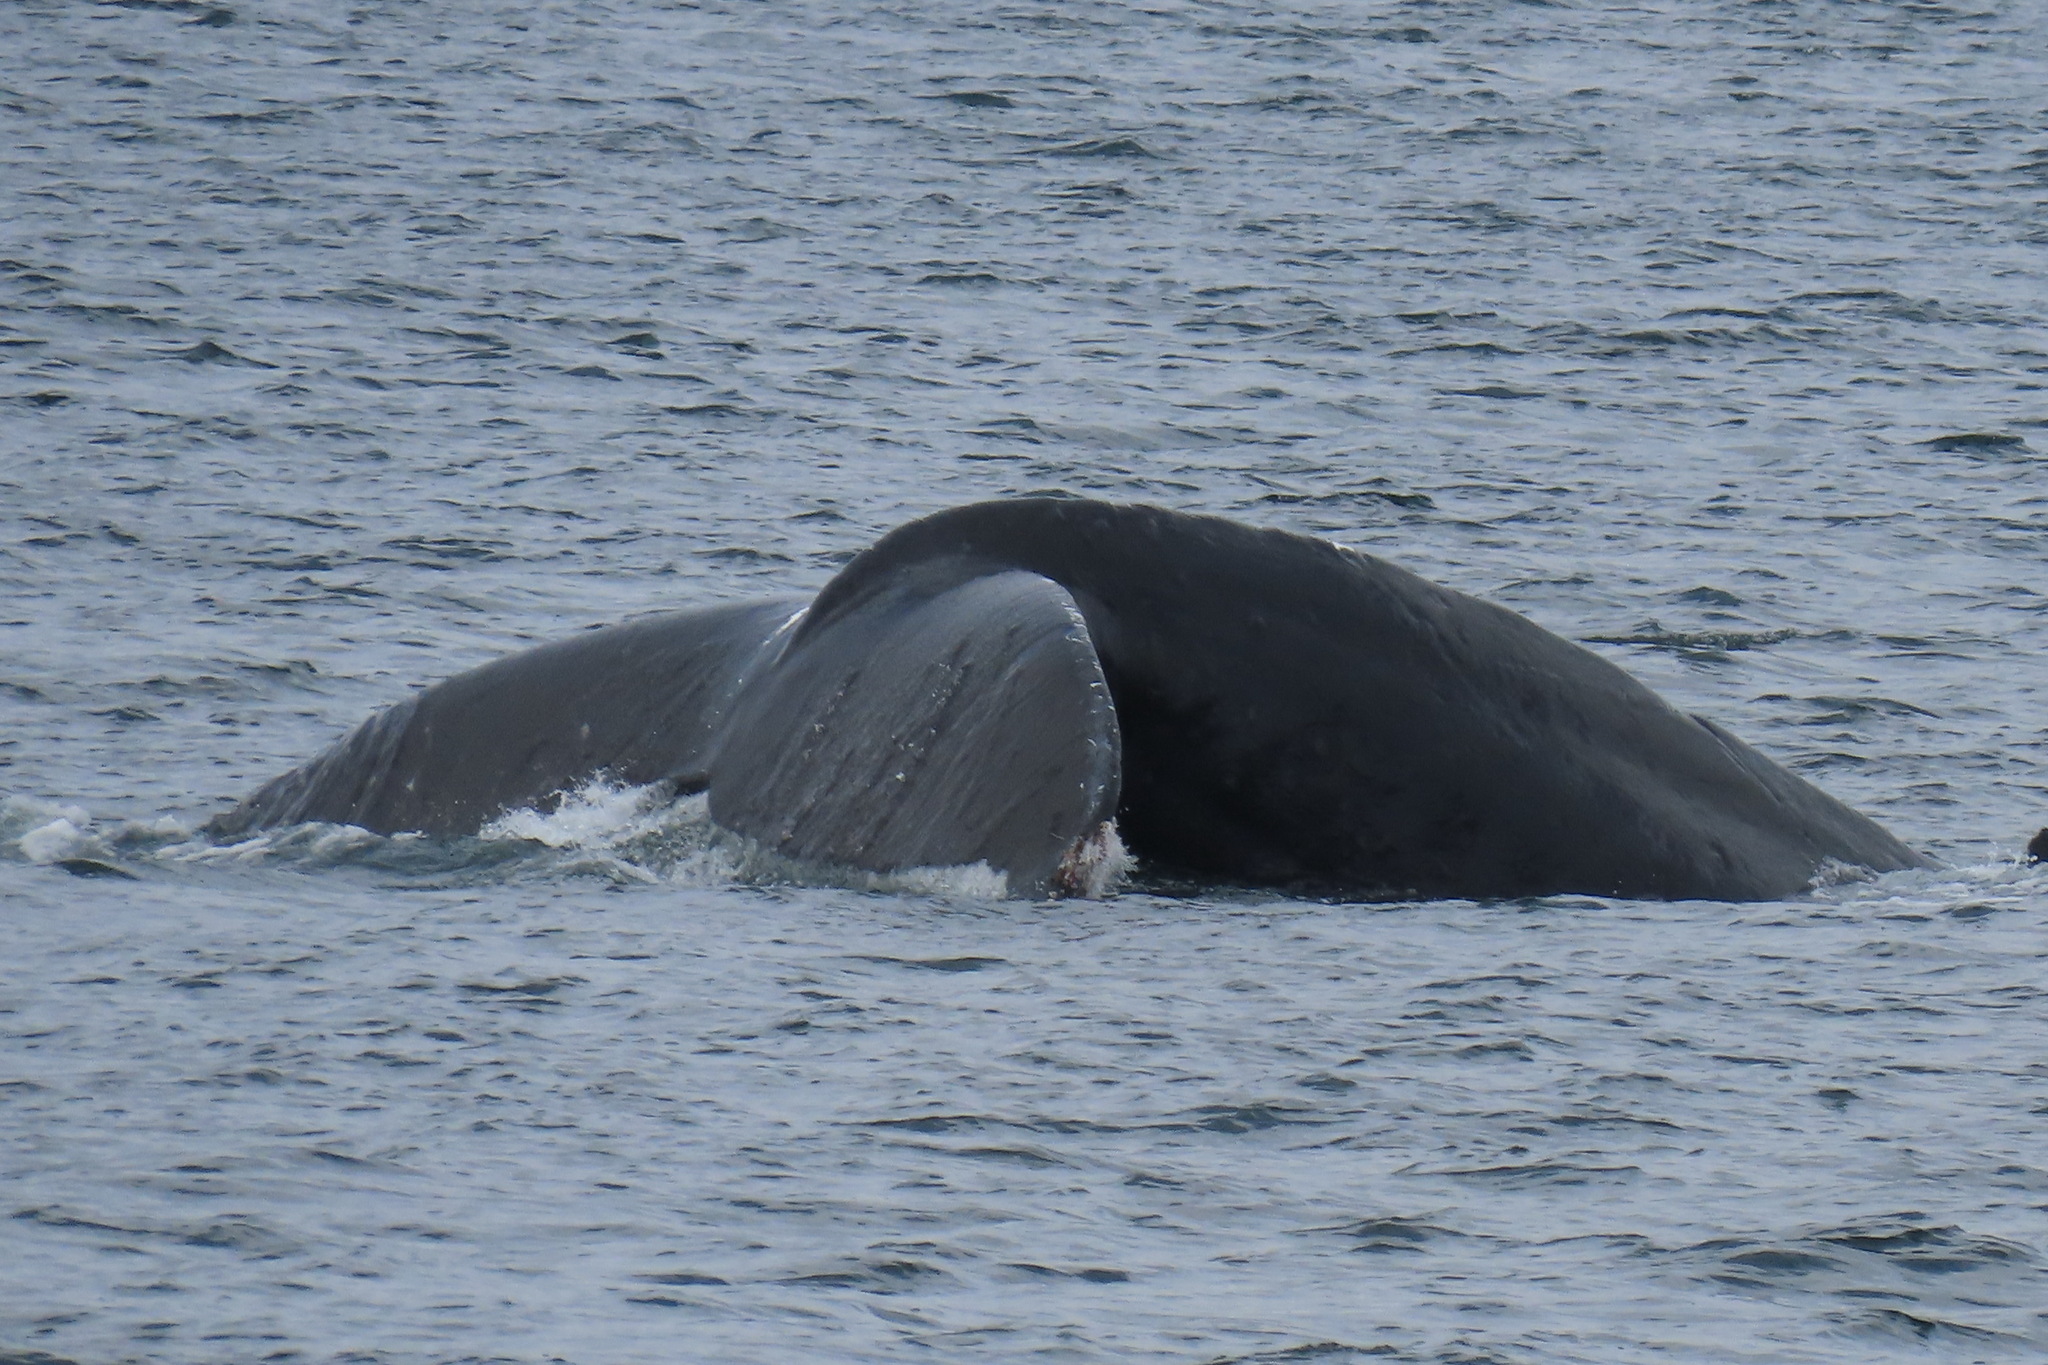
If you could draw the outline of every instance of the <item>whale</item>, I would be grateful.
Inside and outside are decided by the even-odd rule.
[[[1504,607],[1440,586],[1383,559],[1312,536],[1164,508],[1067,497],[1018,497],[956,507],[898,526],[853,558],[816,593],[656,613],[542,645],[447,678],[386,709],[209,823],[216,840],[313,820],[448,838],[474,834],[505,811],[550,806],[592,779],[705,795],[714,825],[792,861],[875,873],[984,864],[1018,897],[1099,890],[1096,873],[1119,846],[1148,874],[1367,901],[1551,896],[1752,901],[1794,896],[1845,868],[1885,872],[1929,865],[1890,833],[1707,719],[1679,710],[1614,663]]]

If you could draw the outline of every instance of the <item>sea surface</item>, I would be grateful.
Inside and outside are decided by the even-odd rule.
[[[1822,1362],[2039,1359],[2048,1352],[2048,874],[2018,859],[2048,808],[2048,22],[2033,0],[1507,3],[1071,2],[11,0],[0,28],[0,1363],[111,1362]],[[1362,905],[1218,889],[1031,904],[966,877],[808,885],[727,855],[696,804],[600,787],[456,845],[313,826],[217,848],[196,827],[411,688],[531,643],[652,610],[814,589],[881,531],[943,506],[1026,490],[1147,501],[1335,538],[1516,610],[1594,649],[1875,817],[1943,864],[1760,905],[1596,901]]]

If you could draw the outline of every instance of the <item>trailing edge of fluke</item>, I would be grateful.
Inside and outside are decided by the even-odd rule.
[[[857,556],[808,604],[785,598],[645,617],[510,656],[446,680],[371,718],[322,755],[270,782],[209,827],[216,837],[309,820],[451,837],[475,832],[503,810],[547,805],[591,777],[707,792],[714,822],[787,857],[878,872],[985,862],[1023,896],[1073,891],[1114,830],[1143,864],[1201,878],[1382,899],[1592,894],[1634,898],[1770,899],[1800,892],[1831,862],[1888,871],[1927,863],[1879,827],[1706,720],[1681,713],[1613,664],[1515,614],[1323,540],[1153,507],[1024,497],[955,508],[900,527]]]

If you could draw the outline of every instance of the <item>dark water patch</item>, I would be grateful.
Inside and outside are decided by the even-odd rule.
[[[1815,291],[1806,292],[1793,295],[1790,301],[1810,303],[1876,303],[1897,304],[1905,302],[1904,296],[1890,289],[1882,288],[1859,288]]]
[[[1925,1343],[1951,1341],[1958,1343],[2002,1342],[2010,1349],[2024,1349],[2031,1345],[2027,1338],[1934,1317],[1924,1312],[1916,1313],[1883,1307],[1856,1320],[1873,1334]]]
[[[1830,1257],[1810,1252],[1780,1248],[1763,1248],[1726,1256],[1723,1263],[1755,1274],[1725,1277],[1752,1284],[1779,1278],[1804,1276],[1817,1271],[1836,1271],[1842,1268],[1841,1262]]]
[[[1436,505],[1430,495],[1393,489],[1365,488],[1310,493],[1278,490],[1261,494],[1254,502],[1282,505],[1328,506],[1362,502],[1378,502],[1409,510],[1434,510]]]
[[[1675,1132],[1681,1130],[1681,1126],[1666,1119],[1615,1113],[1578,1113],[1558,1116],[1541,1121],[1551,1127],[1568,1130],[1613,1128],[1658,1130]]]
[[[1408,1168],[1403,1174],[1436,1176],[1510,1189],[1626,1184],[1642,1176],[1641,1168],[1632,1164],[1602,1165],[1573,1163],[1568,1161],[1539,1161],[1522,1164],[1434,1169]]]
[[[1065,1166],[1070,1163],[1055,1155],[1036,1148],[1019,1146],[978,1146],[971,1147],[927,1149],[948,1156],[1042,1168]]]
[[[1120,1134],[1137,1130],[1124,1126],[1088,1120],[1037,1118],[1017,1120],[990,1115],[966,1114],[937,1114],[904,1118],[860,1121],[852,1125],[865,1128],[906,1131],[931,1135],[939,1135],[993,1128],[1062,1135]]]
[[[1044,155],[1068,158],[1128,158],[1158,160],[1159,156],[1134,137],[1117,137],[1081,141],[1044,148]]]
[[[966,107],[1000,109],[1015,108],[1016,102],[1011,97],[999,91],[971,90],[967,91],[953,91],[919,97],[930,100],[942,100]]]
[[[273,1231],[254,1222],[243,1220],[224,1220],[207,1224],[182,1236],[181,1241],[188,1246],[234,1251],[253,1256],[272,1257],[292,1248],[293,1244]]]
[[[1481,357],[1502,357],[1520,355],[1521,351],[1492,342],[1445,342],[1429,346],[1391,351],[1388,358],[1407,358],[1435,354]]]
[[[226,111],[192,116],[195,121],[215,125],[229,130],[250,129],[268,129],[277,125],[293,123],[308,117],[313,112],[303,105],[284,104],[272,108],[256,110]]]
[[[1825,1245],[1883,1257],[1888,1264],[1924,1275],[1943,1275],[2008,1266],[2040,1267],[2040,1259],[2031,1247],[1997,1238],[1971,1234],[1954,1225],[1929,1225],[1919,1222],[1919,1214],[1902,1214],[1886,1221],[1846,1227],[1817,1234],[1813,1239]]]
[[[1419,1217],[1377,1216],[1341,1224],[1314,1228],[1311,1232],[1336,1234],[1351,1242],[1350,1251],[1371,1254],[1417,1254],[1433,1243],[1463,1238],[1464,1234],[1429,1222]]]
[[[1298,1362],[1319,1362],[1323,1365],[1341,1365],[1343,1361],[1396,1357],[1403,1354],[1400,1348],[1389,1344],[1360,1346],[1332,1340],[1319,1340],[1241,1355],[1217,1356],[1206,1360],[1202,1365],[1294,1365]],[[1441,1365],[1506,1365],[1495,1357],[1471,1351],[1461,1345],[1433,1358]]]
[[[1982,646],[1990,642],[1980,636],[1953,635],[1941,637],[1893,634],[1878,634],[1872,637],[1876,642],[1886,646],[1895,655],[1908,657],[1974,659],[1976,655],[1961,646]]]
[[[1053,436],[1035,420],[1027,417],[989,419],[965,434],[986,439],[1015,439],[1039,445]]]
[[[0,397],[0,401],[34,410],[46,410],[74,402],[73,395],[58,390],[44,390]]]
[[[477,222],[459,213],[430,213],[415,215],[408,220],[407,232],[414,237],[431,238],[465,235],[476,231],[479,226]]]
[[[1063,1269],[1030,1262],[1007,1262],[1004,1268],[1021,1272],[1031,1276],[1047,1279],[1072,1280],[1095,1284],[1117,1284],[1129,1282],[1132,1277],[1128,1271],[1104,1267],[1087,1267],[1072,1269]]]
[[[760,216],[754,216],[717,225],[713,230],[730,242],[737,244],[759,244],[803,235],[805,230],[797,226]]]
[[[1355,1089],[1359,1082],[1327,1072],[1317,1072],[1298,1079],[1295,1084],[1301,1087],[1335,1094]]]
[[[278,557],[254,557],[241,559],[240,563],[246,567],[271,572],[284,572],[300,574],[331,571],[351,561],[346,557],[313,553],[309,554],[289,554]],[[301,582],[311,582],[302,577]]]
[[[376,1163],[354,1155],[325,1148],[313,1148],[305,1154],[315,1160],[345,1167],[372,1168]]]
[[[276,1258],[296,1249],[296,1243],[254,1219],[236,1216],[183,1225],[174,1222],[121,1224],[73,1214],[58,1206],[24,1208],[11,1216],[18,1220],[54,1230],[94,1233],[215,1250],[233,1251],[254,1259]]]
[[[1525,990],[1537,990],[1552,987],[1555,983],[1551,978],[1534,976],[1519,972],[1490,972],[1465,977],[1451,978],[1427,982],[1423,988],[1432,991],[1453,991],[1500,985],[1509,985]]]
[[[1653,619],[1643,623],[1627,634],[1580,636],[1585,643],[1644,646],[1689,655],[1716,656],[1728,653],[1765,648],[1796,638],[1799,632],[1788,628],[1754,631],[1680,631],[1667,629]]]
[[[549,997],[567,987],[585,984],[584,978],[571,975],[556,976],[514,980],[509,982],[491,981],[466,981],[458,984],[458,989],[480,997],[528,1000]]]
[[[237,665],[238,670],[272,680],[294,682],[302,685],[318,676],[318,670],[310,660],[292,659],[279,662],[260,662]]]
[[[823,1270],[782,1277],[776,1283],[796,1287],[830,1289],[847,1289],[874,1294],[891,1295],[931,1288],[935,1283],[952,1278],[945,1270],[928,1262],[910,1258],[860,1260],[842,1269]]]
[[[408,327],[403,329],[406,334],[433,340],[441,340],[462,343],[462,354],[470,358],[498,358],[510,350],[510,343],[492,333],[459,330],[442,327]]]
[[[1723,317],[1747,320],[1784,319],[1790,315],[1778,310],[1768,311],[1735,307],[1707,306],[1672,311],[1663,315],[1665,320],[1674,321],[1704,317]]]
[[[940,287],[971,288],[993,286],[1005,283],[1000,277],[993,273],[982,271],[966,272],[935,272],[920,277],[915,283]]]
[[[267,369],[276,369],[280,367],[273,363],[244,357],[210,340],[204,340],[192,346],[181,350],[163,353],[161,358],[177,360],[193,364],[216,364]]]
[[[509,542],[494,540],[480,540],[462,536],[446,535],[401,537],[382,542],[383,547],[415,554],[430,556],[433,560],[490,563],[503,562],[517,557],[509,552]]]
[[[690,418],[701,421],[724,419],[753,419],[762,417],[766,414],[739,405],[723,402],[708,402],[694,405],[663,405],[660,410],[667,415]]]
[[[1457,1056],[1478,1060],[1497,1057],[1520,1059],[1532,1059],[1535,1053],[1523,1039],[1505,1039],[1471,1044],[1456,1048]]]
[[[1979,431],[1944,434],[1918,443],[1921,447],[1948,452],[1972,454],[1985,453],[2017,453],[2029,450],[2027,442],[2020,436],[2008,433]]]
[[[10,1216],[14,1219],[56,1229],[111,1233],[125,1235],[146,1235],[142,1229],[127,1227],[70,1213],[57,1206],[22,1208]]]
[[[1875,717],[1896,718],[1916,717],[1934,719],[1937,713],[1896,699],[1874,696],[1817,696],[1798,698],[1780,692],[1760,695],[1757,700],[1802,704],[1812,709],[1796,723],[1804,725],[1851,724]]]
[[[731,1281],[715,1275],[689,1271],[669,1271],[634,1274],[632,1279],[667,1286],[703,1286],[712,1287],[729,1285]]]
[[[74,876],[88,878],[105,878],[129,880],[140,880],[139,874],[129,869],[103,859],[82,856],[57,859],[53,865]]]
[[[1473,397],[1498,400],[1520,400],[1541,398],[1546,396],[1542,391],[1517,389],[1502,385],[1484,385],[1479,387],[1439,389],[1439,393],[1449,396]]]
[[[1208,1105],[1189,1110],[1169,1121],[1145,1125],[1149,1130],[1161,1132],[1204,1132],[1235,1136],[1297,1126],[1326,1124],[1333,1121],[1318,1110],[1277,1104],[1254,1103],[1241,1105]]]
[[[796,562],[793,556],[784,553],[743,546],[726,546],[692,551],[694,556],[710,560],[754,564],[788,564]]]
[[[1044,191],[1049,197],[1090,199],[1131,200],[1136,198],[1135,193],[1122,184],[1114,181],[1098,181],[1067,186],[1061,189]]]
[[[153,696],[165,698],[207,698],[217,700],[249,699],[257,694],[248,680],[211,674],[199,674],[183,678],[160,675],[135,683],[116,684],[121,688],[141,691]]]
[[[710,150],[703,140],[689,129],[677,127],[664,120],[605,127],[580,138],[581,145],[601,154],[663,160],[679,156],[708,154]]]
[[[953,973],[976,972],[992,967],[1009,965],[1005,959],[996,957],[969,956],[923,959],[914,959],[872,955],[858,955],[855,960],[910,969]]]
[[[2022,907],[1975,902],[1943,908],[1942,914],[1956,920],[1967,922],[1985,919],[2003,912],[2018,910]]]

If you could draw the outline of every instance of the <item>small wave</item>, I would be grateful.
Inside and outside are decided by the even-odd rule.
[[[2028,451],[2028,446],[2024,438],[2010,433],[1996,432],[1960,432],[1944,434],[1916,443],[1922,447],[1950,453],[2020,452]]]
[[[191,833],[182,823],[168,817],[148,822],[127,821],[99,822],[82,806],[47,802],[18,796],[0,797],[0,856],[43,866],[53,866],[78,876],[130,878],[138,875],[127,865],[135,856],[190,839]]]
[[[2016,849],[2011,857],[1966,865],[1913,869],[1873,876],[1865,869],[1846,868],[1833,880],[1817,877],[1811,891],[1817,900],[1849,909],[1858,915],[1888,919],[1928,919],[1937,914],[1966,921],[1986,919],[2005,911],[2029,912],[2048,887],[2048,864],[2028,863]]]
[[[1122,158],[1159,159],[1157,154],[1135,138],[1127,136],[1083,141],[1046,148],[1048,155],[1077,158]]]
[[[356,866],[427,879],[474,883],[593,878],[618,884],[672,882],[688,885],[728,885],[737,880],[734,861],[722,855],[702,797],[678,799],[663,785],[624,787],[598,781],[569,792],[551,810],[519,809],[499,816],[473,836],[442,840],[415,833],[381,835],[355,826],[315,822],[267,830],[225,845],[196,838],[162,852],[163,859],[183,864],[222,867],[275,866],[317,870]]]
[[[1799,632],[1790,629],[1681,631],[1666,629],[1657,620],[1643,622],[1627,634],[1595,635],[1580,637],[1584,643],[1644,646],[1672,651],[1682,655],[1716,657],[1728,653],[1768,647],[1795,638]]]
[[[502,814],[473,836],[441,840],[415,833],[384,835],[350,825],[313,822],[262,831],[231,843],[214,843],[172,817],[146,822],[96,820],[84,807],[13,797],[0,798],[0,857],[60,868],[81,876],[140,877],[151,864],[201,868],[363,868],[410,878],[466,885],[593,878],[619,884],[664,884],[708,888],[740,885],[817,887],[980,900],[1008,898],[1007,879],[984,862],[877,873],[787,858],[713,824],[703,794],[677,798],[666,784],[622,786],[598,779],[567,793],[550,809],[523,808]],[[1086,895],[1103,895],[1120,881],[1129,864],[1114,838],[1082,883]]]

